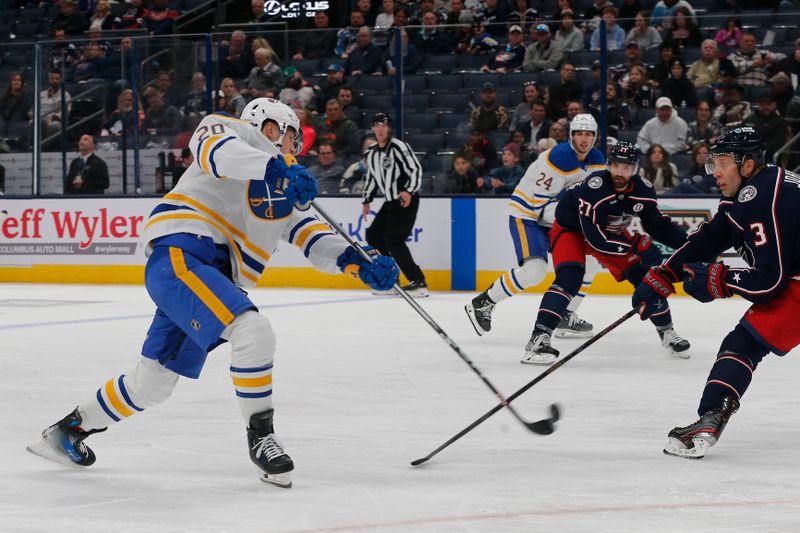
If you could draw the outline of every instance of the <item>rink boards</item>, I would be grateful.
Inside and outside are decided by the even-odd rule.
[[[103,198],[1,199],[0,210],[8,211],[0,221],[0,282],[138,284],[143,283],[144,249],[140,236],[148,214],[158,202],[159,198]],[[425,271],[430,288],[440,290],[472,290],[485,288],[516,262],[505,210],[509,199],[489,197],[422,198],[416,225],[409,239],[409,245],[415,258]],[[360,283],[345,276],[334,276],[314,270],[299,250],[286,243],[281,243],[259,286],[323,288],[361,288]],[[690,231],[711,218],[716,211],[718,199],[701,197],[660,198],[661,208]],[[352,237],[362,242],[373,215],[361,221],[361,198],[323,198],[317,200]],[[622,294],[630,290],[628,286],[615,283],[608,273],[600,273],[592,287],[593,293]],[[540,291],[550,284],[550,277],[531,291]],[[641,229],[636,218],[631,229]],[[379,209],[380,201],[372,203],[373,210]]]

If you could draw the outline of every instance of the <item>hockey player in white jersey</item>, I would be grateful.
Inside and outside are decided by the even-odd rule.
[[[540,154],[530,166],[512,194],[507,210],[510,234],[514,243],[517,265],[497,279],[488,290],[481,293],[464,307],[479,336],[491,330],[491,314],[496,304],[544,280],[547,273],[548,233],[553,224],[555,210],[560,193],[572,185],[580,182],[591,172],[605,168],[603,152],[593,147],[597,134],[597,123],[590,114],[577,114],[570,124],[569,142],[560,144]],[[561,321],[556,332],[556,336],[589,336],[593,326],[579,318],[575,312],[583,296],[582,291],[570,304],[567,314]],[[590,285],[598,267],[590,269],[588,265],[583,287]]]
[[[153,210],[143,231],[148,259],[145,271],[145,285],[157,308],[139,359],[130,372],[112,378],[62,420],[44,430],[41,441],[27,447],[31,452],[67,464],[89,466],[95,462],[95,455],[83,439],[168,398],[180,377],[198,378],[209,351],[226,341],[231,343],[230,375],[247,431],[251,460],[258,466],[260,479],[290,488],[293,463],[273,433],[272,374],[275,338],[269,322],[239,287],[254,287],[281,239],[297,246],[317,269],[331,273],[344,272],[357,277],[374,289],[387,290],[398,280],[399,270],[392,259],[378,254],[371,263],[360,258],[358,253],[307,209],[316,194],[316,182],[303,166],[297,165],[293,155],[303,146],[298,119],[292,109],[274,99],[258,98],[248,104],[239,119],[223,114],[211,114],[203,119],[188,144],[195,159],[176,186]],[[282,154],[269,157],[270,141]]]

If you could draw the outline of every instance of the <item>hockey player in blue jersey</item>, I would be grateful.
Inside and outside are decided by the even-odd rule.
[[[570,140],[540,154],[536,160],[531,164],[513,192],[507,208],[509,228],[517,259],[517,265],[497,279],[488,290],[484,291],[464,307],[478,335],[489,332],[491,328],[491,315],[495,305],[526,289],[542,282],[547,274],[548,234],[554,220],[554,214],[559,197],[565,189],[581,181],[591,172],[605,167],[603,153],[594,147],[597,134],[597,123],[590,114],[577,114],[570,124]],[[558,326],[564,335],[586,336],[591,334],[592,325],[577,317],[575,311],[581,300],[580,296],[571,303],[568,314]],[[585,284],[589,285],[595,274],[594,270],[586,276]]]
[[[580,184],[567,191],[556,209],[556,221],[550,233],[550,246],[556,274],[554,282],[542,299],[535,327],[526,351],[526,362],[534,364],[551,364],[560,353],[550,345],[550,337],[566,310],[567,305],[579,289],[584,273],[585,256],[592,255],[607,268],[617,281],[627,280],[636,287],[650,267],[661,263],[661,253],[653,244],[652,238],[673,248],[681,247],[686,241],[686,232],[659,209],[655,192],[651,184],[636,173],[640,154],[637,146],[620,140],[610,150],[608,169],[593,173]],[[664,346],[672,356],[689,358],[689,343],[674,332],[669,307],[664,305],[650,316]],[[628,227],[634,216],[638,216],[647,235],[630,233]]]
[[[760,361],[769,351],[782,356],[800,344],[800,328],[796,325],[800,312],[800,219],[796,213],[800,202],[800,175],[765,163],[765,149],[760,135],[750,127],[741,127],[722,133],[710,150],[706,171],[713,175],[723,195],[716,216],[690,235],[687,243],[676,251],[662,266],[651,269],[634,294],[633,305],[645,319],[674,291],[673,284],[682,280],[685,291],[703,303],[739,294],[753,304],[730,333],[723,340],[705,385],[698,409],[699,421],[684,427],[677,427],[669,432],[665,454],[695,459],[704,457],[708,449],[717,442],[731,415],[736,412]],[[733,246],[748,265],[737,269],[718,261],[719,254]]]
[[[142,355],[130,372],[112,378],[62,420],[44,430],[41,441],[28,447],[29,451],[61,463],[89,466],[95,462],[95,455],[83,439],[169,398],[180,376],[198,378],[209,352],[225,341],[231,344],[230,375],[247,431],[250,456],[262,480],[290,488],[293,463],[275,436],[273,424],[272,376],[275,336],[269,323],[240,287],[254,287],[281,239],[297,246],[317,269],[331,273],[344,272],[359,278],[373,289],[388,290],[398,280],[399,270],[391,258],[378,255],[371,263],[362,259],[353,247],[307,210],[316,193],[316,181],[303,166],[297,165],[293,155],[302,148],[301,128],[293,110],[276,100],[261,97],[248,103],[239,119],[223,114],[211,114],[204,118],[188,142],[195,159],[178,184],[153,210],[143,231],[146,248],[145,286],[158,307],[142,348]],[[276,146],[282,153],[271,157]]]

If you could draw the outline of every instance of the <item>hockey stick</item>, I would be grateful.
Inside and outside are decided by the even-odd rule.
[[[638,312],[635,308],[630,310],[614,322],[585,342],[566,356],[558,361],[531,381],[515,392],[504,401],[497,405],[426,456],[411,462],[411,466],[418,466],[428,461],[443,450],[471,431],[504,407],[510,407],[511,402],[525,392],[573,358]],[[553,421],[558,420],[559,415],[557,407],[554,403],[551,407]],[[544,419],[541,423],[547,423]]]
[[[530,431],[542,435],[551,434],[554,430],[553,423],[558,420],[558,411],[555,405],[551,406],[552,417],[534,422],[527,422],[513,407],[508,404],[509,401],[502,394],[484,375],[461,349],[444,331],[438,324],[407,292],[400,287],[399,283],[395,283],[394,289],[428,324],[473,371],[496,396],[500,403],[500,408],[507,407],[514,417]],[[348,242],[359,254],[363,259],[371,263],[372,259],[359,243],[352,239],[336,220],[332,217],[313,200],[310,205],[326,220],[328,224]]]

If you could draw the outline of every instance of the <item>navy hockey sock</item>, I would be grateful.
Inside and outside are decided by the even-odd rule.
[[[570,302],[580,289],[584,272],[578,265],[565,265],[558,269],[555,281],[544,295],[542,299],[537,317],[536,328],[552,334],[565,313]]]

